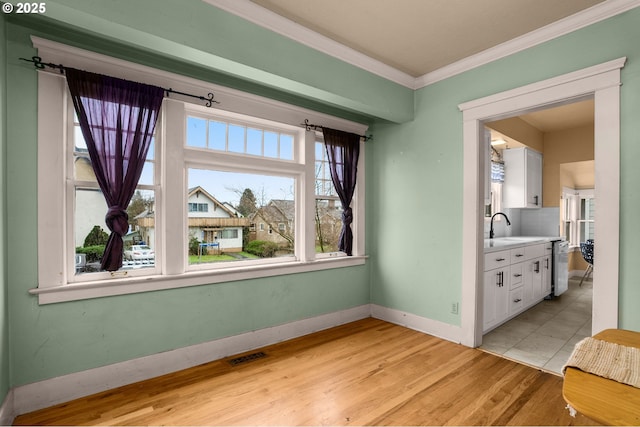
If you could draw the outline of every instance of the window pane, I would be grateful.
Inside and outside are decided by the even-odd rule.
[[[152,162],[145,162],[143,168],[138,185],[153,185],[154,183],[154,163]]]
[[[74,145],[75,151],[83,152],[87,152],[87,146],[83,136],[82,133],[81,129],[79,125],[75,125],[74,128]]]
[[[589,239],[594,239],[594,228],[595,223],[592,221],[579,221],[579,235],[580,243],[582,243]]]
[[[224,151],[226,150],[226,137],[227,139],[226,130],[226,124],[224,123],[213,121],[209,121],[209,148],[212,149]]]
[[[271,132],[264,132],[264,156],[267,157],[278,158],[278,134]]]
[[[317,199],[315,209],[315,228],[316,232],[315,241],[316,252],[321,253],[334,252],[338,251],[338,243],[342,225],[342,206],[340,200],[328,199]]]
[[[78,188],[75,193],[75,250],[76,275],[100,271],[100,262],[110,233],[104,219],[107,208],[102,192],[98,189]],[[122,270],[154,267],[155,262],[154,205],[154,191],[138,191],[134,194],[127,210],[130,225],[128,233],[123,237],[124,244],[123,265]]]
[[[230,152],[243,153],[245,152],[245,128],[240,126],[234,125],[229,125],[229,140],[228,149]]]
[[[247,131],[247,154],[250,154],[260,156],[262,155],[262,131],[260,130],[248,128]]]
[[[337,196],[332,180],[330,169],[324,145],[322,142],[316,142],[315,147],[316,162],[315,165],[316,187],[316,195],[321,196]]]
[[[207,121],[204,119],[193,117],[187,117],[187,137],[186,146],[194,147],[207,148],[207,130],[206,125]]]
[[[188,204],[187,214],[189,227],[188,240],[188,257],[190,265],[206,265],[224,262],[245,262],[268,258],[290,257],[294,255],[295,205],[294,195],[295,179],[286,177],[199,169],[188,169]],[[202,204],[209,207],[203,211],[199,207],[195,213],[193,206]],[[250,227],[258,222],[259,227]]]
[[[286,160],[293,160],[293,137],[289,135],[280,135],[280,158]]]
[[[315,150],[316,199],[315,210],[315,228],[316,232],[315,241],[316,253],[334,252],[338,251],[338,241],[342,226],[342,218],[343,208],[341,203],[337,196],[330,174],[330,169],[324,145],[322,141],[316,141]]]
[[[155,156],[155,137],[152,137],[149,148],[147,154],[146,159],[149,160],[153,160]]]

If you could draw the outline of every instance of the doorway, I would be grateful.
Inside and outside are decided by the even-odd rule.
[[[590,99],[484,124],[491,134],[491,170],[504,172],[491,174],[490,194],[485,194],[485,201],[490,203],[491,213],[502,211],[511,219],[511,226],[496,226],[496,238],[505,233],[517,236],[563,237],[570,249],[567,262],[563,264],[566,275],[570,277],[567,288],[560,286],[561,294],[553,297],[540,295],[532,306],[483,334],[481,349],[485,351],[557,374],[566,363],[576,343],[592,334],[592,279],[581,282],[583,266],[579,243],[593,237],[594,221],[589,219],[594,206],[593,190],[595,182],[594,165],[594,100]],[[513,150],[523,146],[542,154],[542,205],[536,208],[514,208],[500,199],[503,183],[511,170],[504,168],[504,158]]]
[[[618,311],[619,209],[620,71],[627,59],[621,58],[554,78],[462,104],[458,107],[463,113],[464,154],[463,223],[461,330],[461,343],[474,348],[482,344],[482,260],[484,233],[483,218],[480,213],[484,211],[484,187],[482,177],[487,166],[480,149],[485,122],[519,115],[592,97],[595,101],[595,129],[596,197],[609,208],[596,211],[596,221],[599,225],[596,231],[597,244],[594,257],[598,266],[594,271],[592,334],[604,329],[617,327]]]

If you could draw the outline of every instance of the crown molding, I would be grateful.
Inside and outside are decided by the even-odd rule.
[[[640,6],[640,0],[608,0],[548,25],[456,62],[416,78],[414,89],[418,89],[508,56],[593,24]]]
[[[319,51],[338,59],[401,85],[415,90],[459,74],[532,47],[627,11],[640,6],[640,0],[608,0],[541,28],[528,33],[419,77],[415,78],[407,74],[324,36],[264,8],[248,0],[202,0],[202,1]]]

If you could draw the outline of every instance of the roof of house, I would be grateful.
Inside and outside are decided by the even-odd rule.
[[[215,205],[219,207],[229,214],[230,217],[240,217],[242,216],[237,210],[226,203],[223,203],[219,201],[213,196],[205,190],[200,186],[197,186],[188,189],[188,196],[191,196],[197,193],[201,193],[212,201]]]

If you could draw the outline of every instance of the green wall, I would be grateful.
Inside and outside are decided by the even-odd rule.
[[[372,253],[372,302],[454,325],[460,325],[459,316],[450,313],[451,303],[461,300],[462,214],[462,115],[457,106],[461,103],[625,56],[629,59],[622,71],[621,112],[620,289],[620,327],[640,330],[640,313],[636,307],[640,297],[640,284],[637,279],[636,259],[640,256],[640,224],[637,220],[637,213],[640,208],[640,194],[637,189],[640,182],[640,134],[638,127],[640,112],[640,28],[640,7],[631,11],[519,53],[418,90],[416,94],[414,122],[398,125],[377,125],[373,128],[375,148],[373,168],[377,173],[372,183],[374,201],[373,228],[377,233],[370,234]]]
[[[5,176],[6,152],[6,139],[5,132],[6,118],[5,114],[6,110],[6,81],[5,77],[6,63],[6,20],[4,15],[0,17],[0,231],[0,352],[0,402],[3,401],[10,386],[10,375],[9,360],[10,356],[9,341],[8,309],[7,298],[8,287],[6,263],[7,243],[6,204],[5,193],[6,195]]]

